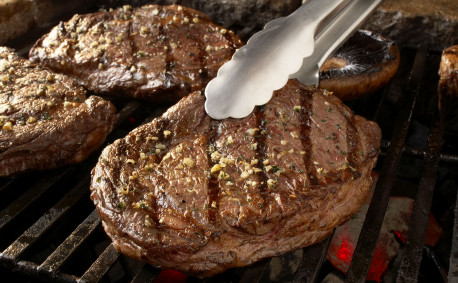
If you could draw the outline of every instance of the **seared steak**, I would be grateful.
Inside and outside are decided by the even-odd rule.
[[[215,24],[204,14],[195,10],[175,5],[171,6],[149,5],[134,9],[127,5],[119,9],[83,15],[76,15],[68,22],[59,24],[48,34],[42,37],[31,50],[29,55],[30,59],[55,71],[69,75],[87,88],[97,93],[107,95],[118,95],[156,101],[175,101],[193,91],[202,89],[215,76],[220,66],[231,58],[236,49],[243,44],[232,32]]]
[[[113,126],[115,119],[115,108],[111,103],[95,96],[86,97],[86,91],[74,81],[65,76],[57,74],[37,66],[25,59],[18,57],[10,48],[0,47],[0,176],[6,176],[29,170],[55,168],[62,165],[81,161],[102,144]]]
[[[203,12],[209,16],[215,22],[234,30],[240,36],[244,38],[263,28],[267,22],[276,18],[286,16],[292,13],[302,4],[302,0],[219,0],[215,1],[201,0],[132,0],[128,1],[124,0],[99,0],[98,2],[110,7],[114,7],[119,6],[127,2],[137,6],[148,4],[157,4],[166,5],[177,4],[189,7]]]
[[[91,196],[103,221],[104,228],[118,250],[127,255],[162,268],[172,268],[201,277],[211,276],[229,268],[248,265],[263,258],[274,256],[318,242],[330,234],[334,228],[346,220],[360,208],[372,183],[371,172],[378,156],[381,132],[376,124],[356,115],[337,98],[328,92],[305,86],[291,79],[286,86],[275,92],[270,102],[242,119],[212,120],[204,111],[205,96],[196,91],[171,108],[162,116],[135,129],[125,137],[106,147],[92,173]]]
[[[439,93],[445,95],[449,95],[453,97],[458,97],[458,45],[454,45],[444,50],[442,54],[439,72],[440,79],[439,82]]]

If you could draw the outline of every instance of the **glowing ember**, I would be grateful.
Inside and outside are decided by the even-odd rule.
[[[165,270],[162,270],[158,276],[154,281],[154,283],[185,283],[187,279],[187,275],[177,271],[169,269]]]
[[[407,235],[409,222],[413,207],[414,200],[402,197],[392,197],[389,202],[387,211],[378,241],[367,276],[367,280],[380,282],[382,277],[391,261],[394,259],[400,248],[405,242]],[[355,217],[343,225],[337,228],[330,245],[327,255],[328,260],[339,270],[346,274],[349,267],[365,217],[369,205],[370,197],[355,216]],[[442,232],[435,219],[430,215],[425,243],[433,247],[438,241]]]

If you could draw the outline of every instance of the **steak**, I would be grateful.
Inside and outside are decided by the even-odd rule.
[[[96,96],[86,97],[86,91],[70,78],[37,66],[15,54],[13,50],[5,47],[0,47],[0,176],[7,176],[29,170],[36,170],[54,168],[67,164],[80,162],[101,145],[112,128],[115,121],[115,108],[111,103]]]
[[[449,95],[453,97],[458,97],[458,45],[455,45],[445,49],[442,53],[439,71],[440,80],[439,81],[439,93],[445,95]]]
[[[204,110],[205,96],[199,92],[194,92],[169,109],[164,115],[135,129],[126,136],[105,148],[92,172],[91,197],[99,212],[105,231],[111,238],[116,249],[129,256],[161,268],[171,268],[201,277],[211,276],[230,268],[244,266],[267,257],[275,256],[316,243],[331,234],[334,228],[351,217],[362,205],[372,184],[371,171],[376,162],[380,147],[381,132],[377,124],[353,113],[336,97],[327,91],[305,86],[292,79],[284,87],[275,92],[270,102],[255,109],[250,115],[242,119],[212,120]]]
[[[48,67],[55,71],[69,75],[90,90],[102,95],[113,95],[157,101],[175,102],[192,91],[201,90],[215,76],[220,66],[231,58],[236,49],[242,45],[241,41],[233,32],[213,23],[205,14],[192,9],[176,5],[168,6],[149,5],[137,8],[126,5],[119,9],[82,15],[76,15],[66,23],[62,22],[39,40],[30,51],[29,56],[32,61]]]
[[[110,7],[119,6],[127,2],[135,6],[150,4],[157,4],[166,5],[177,4],[189,7],[203,12],[209,16],[213,21],[233,30],[237,34],[243,38],[249,37],[255,32],[261,30],[265,25],[269,21],[277,18],[286,16],[292,13],[302,4],[302,0],[216,0],[212,1],[204,0],[132,0],[128,1],[122,0],[101,0],[100,2]]]

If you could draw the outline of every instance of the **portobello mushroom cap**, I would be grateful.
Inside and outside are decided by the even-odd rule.
[[[319,88],[326,89],[332,92],[342,100],[352,100],[374,92],[382,87],[393,77],[397,70],[399,65],[400,57],[399,49],[395,46],[393,41],[387,38],[369,31],[363,30],[358,30],[332,55],[325,61],[320,70],[320,77]]]

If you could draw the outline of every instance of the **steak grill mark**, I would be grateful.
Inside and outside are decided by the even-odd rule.
[[[208,72],[207,68],[204,67],[205,65],[204,59],[206,55],[205,53],[203,41],[198,37],[196,36],[191,32],[190,31],[188,26],[187,28],[188,32],[187,37],[191,38],[193,40],[198,43],[198,47],[199,47],[198,51],[199,53],[197,56],[197,60],[199,61],[200,71],[199,75],[201,82],[202,86],[203,85],[208,77]],[[192,16],[187,10],[183,12],[188,18],[192,18]],[[192,57],[196,57],[196,54],[193,54]]]
[[[170,39],[167,35],[167,24],[163,25],[159,23],[159,36],[160,40],[162,40],[164,44],[165,64],[165,73],[164,75],[166,79],[166,87],[170,86],[173,79],[172,73],[173,69],[173,64],[174,60],[170,43]],[[164,19],[167,15],[165,10],[161,9],[159,12],[158,17],[164,17]]]
[[[315,174],[313,172],[317,172],[312,164],[311,155],[307,153],[311,152],[312,145],[310,136],[311,130],[311,116],[313,113],[312,104],[313,94],[306,90],[302,89],[297,89],[298,92],[301,92],[300,99],[301,106],[301,110],[306,112],[300,116],[301,132],[300,137],[303,149],[307,152],[303,156],[305,170],[307,174],[310,184],[305,184],[314,186],[318,185],[318,181]]]
[[[166,145],[167,148],[169,145],[168,139],[165,139],[163,134],[164,130],[168,129],[170,123],[169,119],[165,118],[161,118],[158,122],[158,140],[155,142],[160,143]],[[160,231],[161,227],[161,226],[159,222],[160,211],[159,210],[160,205],[158,203],[158,198],[153,197],[151,203],[151,207],[153,211],[154,212],[149,214],[150,219],[152,218],[156,226]],[[159,152],[161,153],[152,153],[154,154],[158,157],[156,163],[156,164],[160,164],[162,160],[165,155],[164,151]],[[162,185],[168,183],[168,179],[167,181],[161,173],[159,177],[158,183]],[[155,150],[154,147],[153,150]]]
[[[216,210],[212,208],[213,201],[217,205],[215,206],[219,206],[219,197],[221,188],[220,183],[217,175],[210,172],[210,175],[208,179],[208,196],[209,194],[208,203],[208,211],[209,221],[212,225],[216,219]],[[212,161],[210,149],[215,148],[215,139],[217,136],[217,129],[223,122],[206,117],[206,118],[210,120],[209,127],[207,133],[207,137],[206,142],[207,140],[206,148],[208,163],[208,170],[210,171],[216,163]]]
[[[266,145],[267,131],[267,127],[264,119],[265,115],[264,116],[266,106],[258,106],[254,108],[254,112],[256,119],[256,126],[259,130],[257,134],[254,135],[255,142],[257,145],[255,155],[258,160],[258,164],[263,164],[267,157],[268,149]],[[266,192],[268,176],[264,169],[258,174],[259,178],[258,183],[259,183],[258,187],[260,190],[260,194],[263,200],[263,203],[266,203],[266,196],[265,192]]]

